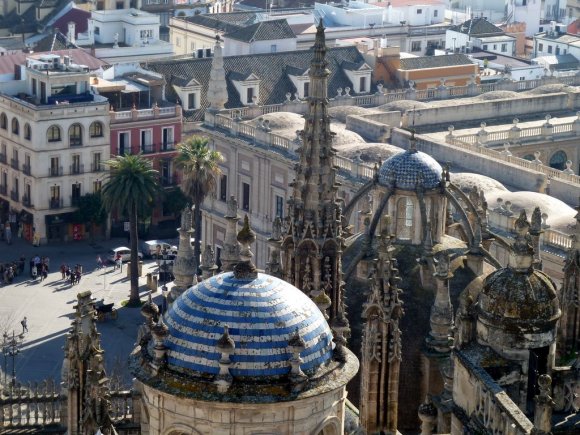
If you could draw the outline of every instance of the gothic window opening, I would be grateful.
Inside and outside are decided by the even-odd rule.
[[[412,199],[407,197],[399,198],[397,205],[397,238],[400,240],[411,240],[412,238],[413,219],[414,211],[414,205]]]
[[[226,202],[227,200],[227,175],[223,174],[220,176],[219,191],[219,197],[221,201]]]
[[[553,154],[551,158],[549,163],[550,167],[560,170],[564,170],[566,167],[567,156],[565,152],[561,150]]]

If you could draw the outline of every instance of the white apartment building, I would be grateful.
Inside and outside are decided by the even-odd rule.
[[[173,48],[171,43],[161,40],[159,35],[160,19],[158,15],[131,8],[129,9],[107,10],[92,11],[88,24],[88,30],[84,33],[79,33],[75,40],[75,32],[74,23],[69,24],[68,36],[71,42],[83,47],[95,47],[95,56],[108,62],[137,62],[166,57],[173,55]]]
[[[30,241],[35,237],[41,244],[53,240],[68,240],[82,236],[82,228],[75,226],[71,218],[77,201],[81,196],[98,190],[105,175],[102,163],[110,158],[109,107],[107,99],[90,93],[89,70],[87,66],[73,63],[69,57],[52,54],[29,55],[15,80],[16,85],[3,87],[0,96],[0,202],[3,210],[9,210],[11,216],[19,216],[13,224],[22,226],[23,236]]]

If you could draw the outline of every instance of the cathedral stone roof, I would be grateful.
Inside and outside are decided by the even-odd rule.
[[[218,375],[220,356],[217,346],[226,325],[236,347],[230,358],[232,363],[230,374],[236,378],[247,377],[264,379],[286,375],[290,372],[289,360],[293,357],[288,343],[297,331],[305,342],[305,348],[300,354],[303,361],[300,367],[306,373],[313,372],[332,359],[332,333],[320,310],[305,294],[287,282],[265,274],[258,274],[256,278],[236,278],[231,271],[213,277],[191,288],[176,300],[164,317],[170,332],[166,340],[168,366],[178,372],[205,375]]]
[[[482,292],[479,298],[480,312],[487,318],[504,323],[528,324],[530,326],[556,320],[560,316],[559,304],[555,285],[547,274],[536,269],[523,273],[508,267],[498,270],[489,275],[485,280]]]
[[[427,154],[416,150],[409,150],[391,157],[384,162],[379,171],[379,184],[386,186],[392,186],[394,183],[394,187],[407,190],[414,190],[418,184],[422,184],[424,188],[430,189],[438,187],[441,181],[442,175],[442,168],[437,161]]]

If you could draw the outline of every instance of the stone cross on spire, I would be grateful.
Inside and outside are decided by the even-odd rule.
[[[306,292],[312,297],[321,294],[321,289],[325,288],[331,300],[329,316],[331,324],[340,312],[344,311],[341,257],[344,243],[342,235],[341,222],[342,216],[337,194],[336,172],[333,161],[336,153],[332,146],[333,133],[331,133],[327,93],[329,71],[327,67],[324,27],[320,19],[313,48],[313,56],[309,70],[310,86],[310,94],[308,98],[308,113],[304,115],[305,120],[302,146],[297,150],[299,157],[292,197],[289,201],[289,211],[287,231],[282,242],[283,271],[285,280]],[[327,273],[323,273],[324,264],[329,264]]]

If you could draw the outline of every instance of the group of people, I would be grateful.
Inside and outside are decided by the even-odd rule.
[[[82,267],[80,264],[76,264],[72,270],[70,266],[63,263],[60,268],[63,280],[69,280],[71,285],[71,286],[80,283],[81,278],[82,274]]]
[[[49,257],[40,256],[36,255],[36,256],[32,257],[29,263],[30,265],[30,272],[31,276],[35,281],[39,276],[41,281],[47,278],[49,270]]]

